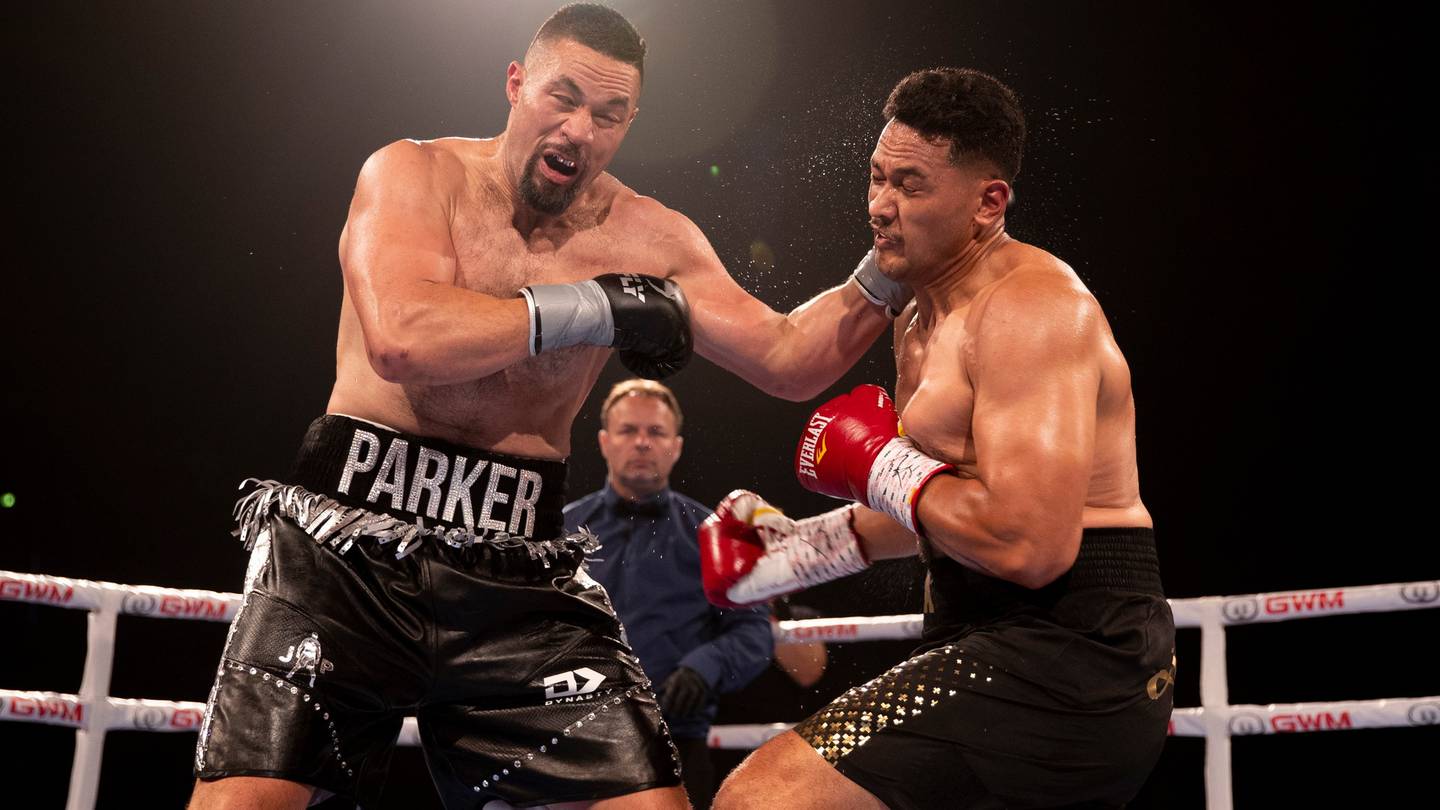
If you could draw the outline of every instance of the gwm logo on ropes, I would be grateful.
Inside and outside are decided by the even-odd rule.
[[[1256,620],[1261,615],[1276,615],[1320,612],[1344,608],[1344,589],[1303,593],[1275,594],[1259,599],[1252,597],[1240,597],[1227,600],[1222,606],[1222,614],[1228,622],[1237,624]]]
[[[41,602],[60,605],[66,604],[73,598],[74,590],[73,586],[44,582],[36,583],[22,580],[0,579],[0,599],[34,602]]]

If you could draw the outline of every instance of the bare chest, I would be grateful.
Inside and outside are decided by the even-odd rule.
[[[573,283],[611,272],[631,272],[664,275],[659,261],[633,238],[624,238],[617,228],[602,222],[577,231],[560,234],[535,233],[524,236],[500,216],[478,213],[457,222],[452,231],[458,263],[457,285],[500,298],[517,295],[520,288],[528,285]]]
[[[967,312],[958,310],[927,330],[913,320],[896,339],[897,382],[896,387],[896,405],[904,432],[926,453],[957,465],[962,471],[974,468],[976,456],[972,438],[974,391],[968,367],[972,338],[966,322]]]
[[[490,447],[519,435],[543,435],[553,447],[568,444],[569,425],[609,355],[607,349],[578,346],[527,358],[485,378],[458,384],[407,390],[409,404],[423,421],[465,431],[470,442]],[[573,283],[613,271],[663,274],[663,270],[635,239],[625,238],[602,222],[563,234],[520,234],[506,217],[472,209],[457,217],[451,229],[457,264],[455,285],[499,298],[513,298],[524,286]],[[493,426],[495,435],[470,435],[471,425]]]

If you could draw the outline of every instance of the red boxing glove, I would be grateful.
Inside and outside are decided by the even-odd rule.
[[[865,384],[826,403],[812,414],[795,454],[795,470],[800,483],[807,489],[834,497],[851,500],[891,516],[908,529],[919,533],[916,505],[919,492],[937,474],[953,469],[952,465],[924,455],[901,433],[892,400],[881,386]]]
[[[765,602],[770,599],[863,570],[869,564],[851,527],[850,506],[796,522],[752,492],[738,489],[725,498],[699,529],[703,587],[709,601],[721,607],[741,607]]]
[[[898,420],[892,401],[884,389],[872,384],[864,384],[824,404],[811,415],[795,455],[795,470],[801,485],[812,491],[838,498],[857,501],[869,507],[866,495],[870,470],[877,456],[889,441],[899,435]]]

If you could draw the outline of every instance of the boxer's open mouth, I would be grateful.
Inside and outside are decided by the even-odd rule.
[[[558,173],[567,177],[574,176],[578,171],[578,162],[568,159],[555,152],[546,151],[543,155],[543,159],[548,167]]]

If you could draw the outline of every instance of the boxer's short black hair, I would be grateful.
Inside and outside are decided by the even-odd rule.
[[[1012,90],[990,75],[972,69],[934,68],[911,73],[898,83],[885,102],[883,113],[886,120],[897,120],[929,139],[950,141],[950,160],[957,165],[982,161],[992,163],[1001,178],[1011,183],[1020,170],[1025,134],[1025,122],[1018,98]]]
[[[559,39],[569,39],[607,56],[635,67],[643,80],[646,43],[629,21],[617,11],[602,5],[591,3],[573,3],[560,8],[542,24],[531,45]]]

